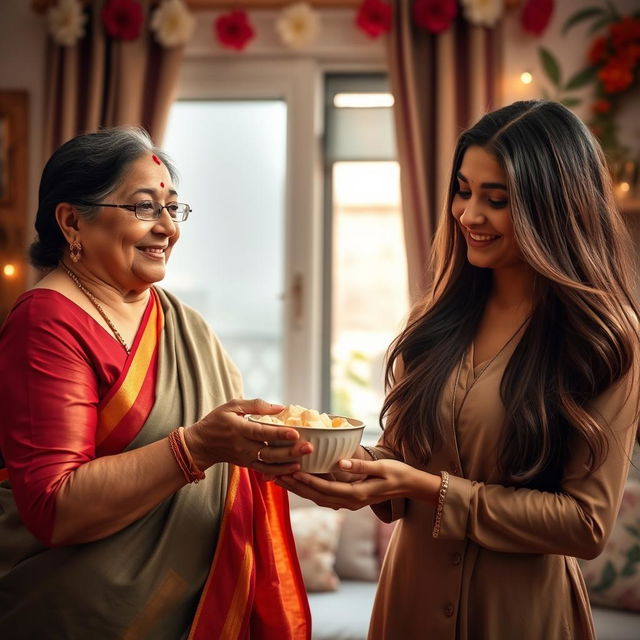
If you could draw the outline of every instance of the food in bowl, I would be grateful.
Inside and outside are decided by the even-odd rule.
[[[332,417],[325,413],[320,413],[316,410],[312,409],[307,409],[299,405],[289,405],[279,413],[273,415],[253,416],[260,419],[260,422],[274,424],[298,427],[300,426],[318,428],[340,428],[352,426],[346,418],[339,416]]]
[[[250,415],[246,417],[251,421],[272,426],[281,425],[296,429],[300,435],[300,442],[310,442],[313,446],[313,452],[300,458],[301,470],[310,473],[327,473],[333,470],[340,459],[349,458],[359,446],[364,428],[364,423],[357,419],[325,414],[296,405],[290,405],[279,413],[271,415]],[[275,446],[290,446],[291,442],[275,443]]]

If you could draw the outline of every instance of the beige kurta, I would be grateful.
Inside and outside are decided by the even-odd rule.
[[[497,447],[505,415],[499,392],[503,372],[516,346],[515,340],[479,375],[460,409],[462,398],[486,363],[473,367],[473,348],[465,354],[456,393],[456,414],[460,410],[454,435],[452,426],[446,443],[435,455],[425,470],[438,474],[444,469],[451,474],[438,539],[433,538],[434,509],[425,503],[403,499],[374,506],[374,510],[384,521],[398,520],[383,566],[369,632],[369,639],[484,640],[587,640],[595,637],[586,589],[575,557],[592,558],[600,552],[612,528],[620,502],[636,431],[635,415],[640,387],[631,374],[601,396],[593,407],[608,423],[609,454],[603,466],[591,475],[585,475],[586,446],[577,441],[570,447],[571,455],[558,493],[503,486],[496,464]],[[441,410],[446,424],[451,425],[451,400],[457,366],[444,389]],[[420,466],[408,451],[403,458],[413,466]],[[381,442],[378,452],[391,458],[391,454]]]

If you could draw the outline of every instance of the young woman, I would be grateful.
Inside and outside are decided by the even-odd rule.
[[[352,460],[341,461],[342,470],[361,475],[341,483],[296,472],[276,482],[325,506],[355,508],[370,504],[383,521],[398,520],[382,571],[369,634],[372,639],[416,638],[482,640],[595,638],[588,599],[576,557],[593,558],[601,552],[615,520],[638,427],[638,312],[632,288],[629,240],[613,200],[610,181],[601,151],[585,126],[570,111],[555,102],[519,102],[490,113],[461,135],[455,152],[447,205],[434,245],[432,290],[390,349],[387,376],[390,389],[383,408],[387,426],[377,448],[359,449]]]

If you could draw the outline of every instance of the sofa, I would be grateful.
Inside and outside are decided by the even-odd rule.
[[[380,564],[393,526],[380,522],[368,508],[353,512],[344,510],[336,511],[319,507],[292,494],[290,499],[292,527],[308,593],[312,618],[313,640],[362,640],[366,638]],[[603,553],[593,561],[580,561],[589,590],[598,640],[640,640],[640,454],[636,451],[617,522]]]

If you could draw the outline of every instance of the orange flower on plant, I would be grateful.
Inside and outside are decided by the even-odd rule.
[[[611,38],[615,47],[619,48],[631,42],[640,40],[640,20],[636,19],[631,16],[624,16],[622,19],[610,26],[610,30]]]
[[[604,99],[599,99],[592,105],[592,109],[594,113],[599,114],[604,114],[610,112],[612,107],[612,103],[608,100]]]
[[[611,59],[607,64],[598,71],[598,77],[601,82],[606,93],[614,93],[623,91],[633,84],[633,72],[632,65],[625,59],[616,57]]]
[[[588,53],[588,61],[592,64],[596,64],[603,61],[605,59],[607,50],[607,37],[601,36],[594,40]]]
[[[593,135],[599,139],[602,134],[602,127],[599,126],[594,124],[590,124],[590,129]]]
[[[633,66],[640,58],[640,42],[633,42],[628,44],[619,50],[618,55],[628,61]]]

